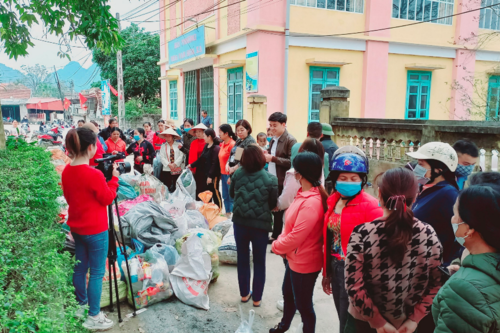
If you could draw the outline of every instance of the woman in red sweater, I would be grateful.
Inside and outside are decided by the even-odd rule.
[[[301,184],[301,188],[286,213],[284,231],[272,245],[273,253],[283,256],[288,261],[283,284],[283,294],[284,300],[283,317],[279,325],[269,331],[271,333],[284,333],[289,329],[297,309],[301,315],[303,326],[303,332],[308,333],[315,332],[316,317],[313,306],[313,293],[315,284],[322,267],[323,255],[322,251],[323,241],[322,233],[324,214],[327,208],[326,200],[328,196],[320,181],[322,176],[323,162],[317,154],[310,152],[304,152],[298,154],[293,161],[293,166],[295,170],[295,179]]]
[[[73,278],[77,300],[81,307],[77,314],[83,316],[87,303],[89,307],[87,318],[83,325],[86,329],[95,330],[107,329],[113,326],[113,321],[109,320],[100,309],[100,302],[102,290],[102,282],[105,272],[105,267],[108,249],[108,229],[107,206],[111,204],[116,196],[119,172],[114,164],[113,177],[108,183],[100,171],[89,166],[89,162],[94,156],[97,149],[96,145],[97,137],[93,131],[87,128],[77,128],[69,131],[66,137],[66,147],[69,156],[73,161],[67,165],[62,174],[62,182],[64,195],[69,206],[68,213],[68,223],[75,241],[75,255],[77,263],[75,267]],[[90,267],[90,275],[87,290],[86,276]]]
[[[111,134],[107,141],[106,140],[106,144],[108,148],[106,152],[107,153],[115,155],[119,153],[123,153],[123,154],[127,155],[126,150],[126,144],[120,137],[121,131],[120,133],[120,128],[116,127],[111,129]],[[117,160],[117,162],[121,162],[124,160]]]

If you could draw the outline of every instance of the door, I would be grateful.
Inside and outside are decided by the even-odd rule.
[[[309,100],[309,109],[308,122],[319,121],[319,112],[321,101],[321,90],[330,87],[339,85],[339,68],[330,68],[310,67],[310,77]]]
[[[425,120],[429,118],[429,106],[431,82],[431,72],[421,72],[409,71],[407,81],[407,93],[406,106],[405,119],[423,119]]]

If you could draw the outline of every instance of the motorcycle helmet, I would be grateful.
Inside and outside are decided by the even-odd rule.
[[[337,150],[334,154],[330,162],[330,173],[328,178],[332,182],[334,189],[338,178],[341,173],[355,173],[360,176],[362,183],[362,188],[367,184],[369,168],[368,160],[363,151],[356,147],[352,146],[346,146]]]
[[[456,151],[448,143],[438,142],[431,142],[425,144],[419,148],[417,152],[408,152],[407,155],[415,159],[426,160],[436,160],[441,162],[447,166],[451,172],[455,172],[457,167],[458,161],[458,157]]]

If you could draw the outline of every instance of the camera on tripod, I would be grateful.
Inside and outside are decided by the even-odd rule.
[[[112,180],[113,164],[118,160],[125,159],[125,154],[119,153],[115,155],[108,154],[104,154],[104,157],[100,159],[96,159],[95,162],[99,165],[95,168],[99,170],[104,174],[106,181]],[[117,169],[120,174],[127,173],[131,172],[131,164],[127,162],[118,162],[118,167]]]

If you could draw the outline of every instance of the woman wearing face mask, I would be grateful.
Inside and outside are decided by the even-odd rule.
[[[449,222],[453,214],[453,206],[458,194],[458,187],[455,178],[455,170],[457,166],[458,157],[454,149],[448,144],[440,142],[432,142],[424,145],[415,152],[406,153],[409,156],[418,160],[418,164],[413,171],[421,185],[418,197],[412,207],[414,213],[416,218],[429,224],[434,228],[440,240],[443,247],[443,261],[445,266],[449,265],[451,261],[460,255],[460,248],[459,244],[455,242],[453,231]]]
[[[192,168],[196,168],[199,178],[202,174],[205,181],[204,186],[200,189],[200,193],[207,190],[211,191],[213,202],[221,208],[221,203],[219,190],[221,173],[219,161],[220,143],[219,139],[216,136],[215,131],[211,128],[209,128],[204,131],[204,137],[205,145],[199,158],[187,167]]]
[[[65,142],[68,156],[74,160],[66,166],[62,174],[62,184],[64,195],[69,206],[67,223],[71,230],[75,243],[75,257],[77,262],[73,276],[73,283],[75,287],[76,298],[80,306],[77,315],[82,317],[88,304],[88,316],[82,325],[89,330],[104,330],[112,327],[113,323],[100,309],[100,303],[102,291],[102,280],[105,273],[108,248],[108,227],[107,206],[112,204],[118,187],[118,178],[119,174],[115,163],[111,181],[107,182],[102,172],[89,166],[89,161],[96,153],[97,136],[91,129],[85,128],[72,129],[67,133]],[[87,287],[87,274],[90,267],[90,274]]]
[[[440,290],[433,302],[432,312],[436,328],[433,332],[438,333],[454,332],[458,333],[479,332],[499,332],[500,325],[500,224],[497,219],[500,214],[500,188],[492,184],[473,185],[461,192],[453,208],[453,215],[451,223],[457,241],[472,253],[464,259],[461,268],[446,283]]]
[[[328,196],[321,182],[323,170],[323,159],[318,154],[310,152],[301,152],[293,159],[294,178],[301,186],[293,202],[288,209],[285,217],[286,221],[283,232],[272,245],[273,253],[280,255],[287,259],[286,270],[283,285],[284,306],[282,319],[279,325],[269,331],[271,333],[284,333],[289,329],[297,309],[302,317],[303,333],[310,333],[315,332],[316,317],[313,305],[313,293],[315,284],[322,267],[323,253],[322,254],[323,238],[322,233],[324,213],[327,209],[327,200]]]
[[[189,130],[189,134],[195,138],[190,145],[188,161],[188,166],[195,162],[200,158],[206,143],[204,139],[204,132],[207,128],[204,124],[200,123],[194,127]],[[193,173],[196,184],[196,200],[201,200],[198,196],[198,194],[204,192],[207,188],[207,179],[206,175],[202,172],[197,172],[197,168],[190,168]]]
[[[252,144],[256,144],[255,139],[251,136],[252,130],[250,123],[246,120],[242,119],[236,123],[236,134],[238,138],[235,143],[232,149],[228,162],[226,166],[226,170],[229,174],[233,174],[237,169],[239,165],[239,162],[236,156],[237,149],[239,148],[243,149]]]
[[[188,161],[189,157],[189,153],[191,144],[196,138],[196,137],[192,135],[190,131],[194,125],[194,121],[190,118],[186,118],[183,123],[182,132],[183,130],[182,140],[182,144],[179,144],[178,148],[182,151],[181,152],[185,154],[186,158],[186,162]]]
[[[128,147],[126,151],[128,155],[134,153],[134,169],[143,174],[144,172],[144,164],[148,164],[152,165],[153,161],[156,156],[155,150],[153,146],[149,141],[145,140],[145,132],[143,128],[137,128],[134,132],[134,138],[135,142]]]
[[[340,327],[339,332],[343,332],[346,323],[349,303],[345,287],[344,269],[349,239],[354,228],[363,223],[370,222],[382,216],[383,212],[375,198],[364,192],[363,187],[367,183],[368,167],[368,162],[363,152],[354,146],[347,146],[338,149],[331,160],[329,177],[334,185],[334,192],[328,199],[328,210],[325,215],[323,231],[324,239],[324,251],[323,282],[322,280],[323,289],[328,295],[333,294],[336,309],[339,317]]]
[[[350,302],[348,319],[344,333],[374,333],[398,332],[413,333],[418,323],[430,310],[431,304],[441,285],[441,273],[439,269],[441,262],[442,248],[434,229],[429,225],[414,218],[410,208],[417,195],[418,184],[412,172],[403,168],[395,168],[387,171],[378,177],[378,197],[380,205],[383,209],[383,216],[372,222],[364,223],[354,228],[347,248],[346,267],[346,287]]]

